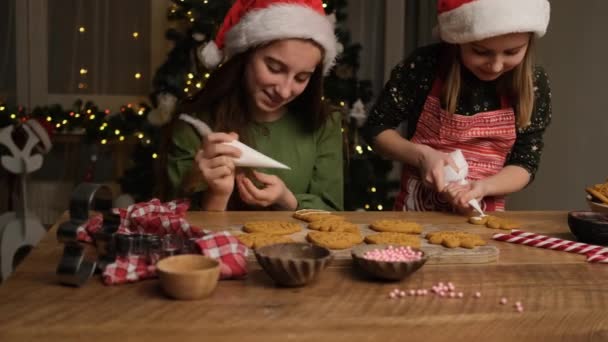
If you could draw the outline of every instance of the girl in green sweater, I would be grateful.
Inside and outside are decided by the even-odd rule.
[[[206,66],[212,68],[222,63],[212,74],[203,90],[189,102],[182,105],[180,111],[197,117],[210,125],[214,132],[202,141],[191,126],[182,122],[174,122],[168,155],[168,176],[172,196],[192,196],[203,210],[219,210],[260,209],[291,210],[310,208],[341,210],[343,205],[342,141],[340,116],[331,116],[322,106],[322,76],[332,68],[337,52],[337,44],[332,23],[325,15],[321,0],[296,1],[244,0],[235,2],[228,14],[215,40],[203,49],[202,56]],[[241,156],[238,149],[223,143],[238,139],[272,158],[290,166],[291,170],[248,170],[236,168],[233,159]]]

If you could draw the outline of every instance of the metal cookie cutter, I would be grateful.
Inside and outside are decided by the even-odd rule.
[[[70,220],[60,225],[57,232],[58,241],[65,244],[64,251],[56,271],[61,284],[80,287],[91,277],[98,266],[104,267],[115,258],[113,235],[117,229],[119,220],[111,211],[112,207],[112,192],[107,186],[90,183],[82,183],[76,187],[71,196],[70,205]],[[103,226],[95,236],[99,256],[97,262],[85,259],[84,246],[77,239],[77,228],[88,220],[90,211],[100,212],[103,217]]]

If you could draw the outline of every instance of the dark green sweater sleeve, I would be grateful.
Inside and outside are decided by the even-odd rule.
[[[201,141],[199,136],[189,124],[179,121],[176,124],[173,130],[167,158],[167,170],[169,182],[170,194],[171,198],[184,195],[184,189],[182,189],[182,183],[190,171],[192,167],[195,155],[201,145]],[[207,187],[202,183],[192,190],[196,192],[204,190]]]
[[[336,113],[327,122],[315,135],[317,149],[313,173],[307,193],[294,194],[298,202],[298,209],[313,208],[339,211],[343,210],[343,164],[342,135],[340,113]]]

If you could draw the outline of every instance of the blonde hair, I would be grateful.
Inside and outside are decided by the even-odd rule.
[[[518,128],[524,128],[529,125],[534,105],[534,62],[535,38],[531,36],[526,53],[521,63],[511,71],[503,76],[498,86],[499,94],[507,96],[514,105],[515,109],[517,125]],[[462,65],[460,59],[459,47],[453,44],[451,54],[451,64],[447,72],[442,91],[442,102],[446,110],[453,115],[456,111],[461,85],[461,71]]]

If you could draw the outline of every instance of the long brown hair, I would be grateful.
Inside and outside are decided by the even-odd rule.
[[[534,74],[533,74],[535,50],[535,38],[531,35],[525,56],[521,63],[499,79],[498,88],[499,93],[508,96],[515,108],[517,124],[518,128],[524,128],[529,125],[534,105]],[[442,92],[442,102],[446,110],[452,114],[456,112],[461,86],[461,74],[463,66],[460,57],[460,47],[457,45],[449,45],[446,52],[449,67],[445,71],[445,80]]]
[[[239,140],[245,143],[254,145],[248,134],[248,129],[253,123],[252,111],[248,109],[248,97],[243,79],[246,67],[255,51],[263,46],[259,46],[232,57],[211,74],[205,85],[205,87],[191,98],[183,100],[176,109],[175,114],[186,113],[194,114],[209,113],[211,122],[207,122],[214,131],[235,132],[239,135]],[[308,85],[302,93],[287,105],[290,115],[296,115],[302,127],[309,131],[313,131],[321,127],[330,117],[330,111],[323,101],[323,65],[319,64],[311,76]],[[172,122],[163,128],[160,152],[160,160],[158,164],[157,179],[161,180],[157,194],[162,198],[166,198],[168,185],[167,174],[167,155],[173,129],[177,119],[174,114]],[[309,41],[320,48],[315,42]]]
[[[247,133],[247,127],[254,122],[248,107],[248,100],[243,78],[246,67],[256,49],[252,49],[231,58],[212,73],[204,88],[191,99],[183,102],[179,108],[178,112],[195,113],[209,113],[212,121],[209,123],[214,131],[235,132],[239,134],[239,140],[250,143]],[[322,126],[329,117],[329,112],[324,105],[322,100],[323,90],[323,81],[322,66],[320,63],[311,76],[308,84],[303,93],[287,105],[290,113],[297,116],[305,129],[314,130]]]

